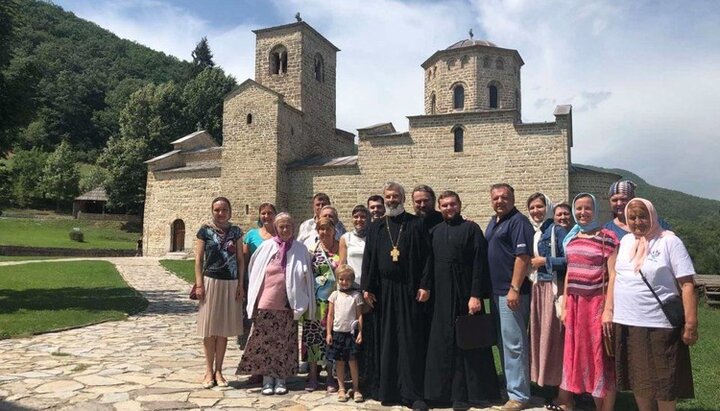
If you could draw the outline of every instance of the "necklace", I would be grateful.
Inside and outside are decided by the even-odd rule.
[[[401,235],[403,228],[403,224],[401,223],[397,238],[394,242],[393,240],[389,225],[389,220],[388,216],[385,216],[386,222],[386,226],[391,243],[392,247],[390,254],[394,263],[399,261],[400,252],[398,246]]]

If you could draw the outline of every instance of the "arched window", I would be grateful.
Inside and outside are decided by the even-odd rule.
[[[504,70],[504,62],[501,57],[496,60],[496,68],[499,70]]]
[[[270,53],[269,60],[269,64],[270,74],[285,74],[287,71],[287,50],[283,45],[279,45],[274,47]]]
[[[314,76],[317,81],[324,82],[324,61],[321,55],[316,53],[314,61]]]
[[[486,57],[483,58],[483,68],[489,68],[490,66],[490,58],[486,56]]]
[[[489,108],[498,108],[498,90],[496,86],[492,84],[488,86],[489,104]]]
[[[468,56],[464,55],[460,60],[461,69],[462,68],[464,68],[467,64],[469,60]]]
[[[430,103],[430,114],[432,115],[436,113],[436,96],[434,92],[431,96]]]
[[[465,100],[464,87],[461,85],[457,85],[453,90],[453,108],[457,110],[462,110],[464,107],[464,98]]]
[[[253,118],[251,113],[248,113],[246,119],[246,123],[248,124],[252,124],[252,122]]]
[[[454,140],[454,152],[463,152],[464,138],[464,129],[460,126],[456,126],[453,130]]]
[[[447,66],[449,71],[450,70],[454,67],[456,63],[456,59],[455,58],[450,58],[447,62]]]

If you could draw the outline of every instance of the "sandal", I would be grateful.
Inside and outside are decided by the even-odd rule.
[[[207,389],[213,388],[216,382],[214,378],[210,378],[212,379],[203,379],[202,383],[201,384],[202,388]],[[206,376],[208,375],[207,373]]]
[[[353,393],[353,398],[354,402],[359,403],[364,402],[365,400],[362,394],[358,391],[357,391]]]
[[[288,390],[287,391],[285,380],[283,379],[276,379],[274,390],[275,395],[283,395],[287,394]]]
[[[216,372],[215,375],[215,380],[218,387],[228,387],[229,384],[228,383],[226,379],[218,372]],[[216,378],[219,376],[221,378]]]
[[[545,404],[545,408],[548,410],[555,411],[573,411],[574,409],[573,407],[562,404],[558,404],[553,401],[550,401]]]
[[[346,394],[345,390],[338,390],[338,401],[341,402],[346,402],[348,401],[348,397]]]

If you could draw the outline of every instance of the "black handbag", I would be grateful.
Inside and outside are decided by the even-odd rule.
[[[472,315],[457,316],[455,323],[456,344],[460,349],[467,350],[482,348],[487,348],[497,344],[497,337],[495,321],[492,315],[487,313],[479,313]]]
[[[681,327],[685,324],[685,316],[682,298],[678,295],[674,295],[665,302],[661,301],[658,296],[641,271],[640,274],[643,280],[648,287],[659,304],[661,308],[671,325],[676,328]]]

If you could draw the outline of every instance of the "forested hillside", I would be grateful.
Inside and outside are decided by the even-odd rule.
[[[218,140],[222,139],[222,97],[236,85],[235,80],[214,65],[207,41],[199,39],[198,48],[187,51],[193,62],[182,61],[131,41],[125,40],[52,4],[31,0],[1,0],[0,5],[0,143],[0,153],[6,160],[0,160],[0,202],[17,206],[67,205],[69,200],[80,191],[103,184],[107,186],[113,207],[119,211],[138,211],[144,196],[145,177],[143,161],[169,149],[169,142],[201,127],[209,130]],[[48,180],[50,171],[66,168],[63,180],[68,182],[63,188]],[[53,152],[55,164],[49,165]]]
[[[626,170],[605,168],[585,165],[580,165],[594,170],[612,172],[620,175],[625,179],[629,179],[638,184],[636,193],[640,197],[646,198],[653,202],[660,216],[669,222],[674,232],[682,238],[692,257],[697,271],[704,274],[720,274],[720,201],[702,198],[677,191],[651,185],[635,174]]]

